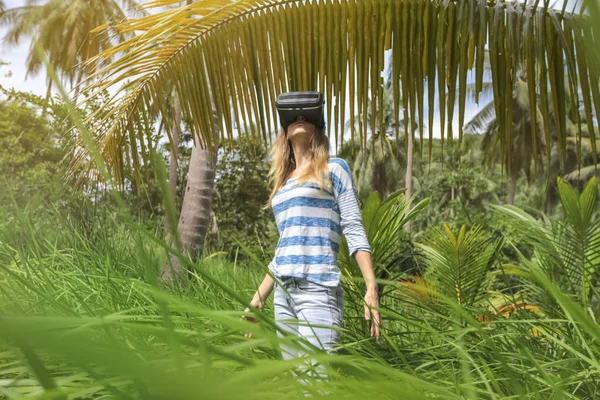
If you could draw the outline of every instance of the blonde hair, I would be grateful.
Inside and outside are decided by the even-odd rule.
[[[310,139],[310,164],[297,179],[297,183],[303,183],[309,181],[317,181],[321,190],[327,189],[331,187],[331,183],[328,166],[329,158],[329,141],[325,133],[324,127],[316,130]],[[264,208],[270,208],[275,195],[285,184],[296,167],[296,163],[291,142],[288,139],[284,130],[281,130],[278,134],[274,145],[271,150],[272,162],[271,168],[269,174],[269,179],[273,184],[273,188],[268,201]]]

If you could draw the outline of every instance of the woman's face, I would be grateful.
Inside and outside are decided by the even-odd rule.
[[[307,121],[301,116],[299,116],[294,123],[290,124],[287,129],[287,138],[291,139],[294,137],[300,138],[299,137],[303,136],[307,139],[313,136],[316,132],[316,126],[313,124]]]

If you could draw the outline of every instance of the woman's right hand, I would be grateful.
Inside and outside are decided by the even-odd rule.
[[[262,313],[264,303],[269,296],[274,286],[274,280],[270,274],[266,274],[262,282],[249,305],[256,308]],[[253,323],[257,323],[259,321],[251,315],[245,315],[241,317],[248,321]],[[248,332],[243,335],[249,339],[252,335],[252,334]],[[245,310],[246,314],[252,312],[251,308],[247,307]]]
[[[263,308],[263,303],[260,298],[254,298],[250,303],[250,305],[256,308],[261,312],[262,312]],[[245,315],[242,318],[250,322],[254,323],[258,323],[258,321],[255,317]],[[251,338],[252,336],[251,332],[247,332],[243,335],[247,338]],[[252,311],[250,307],[247,307],[244,312],[247,313],[251,313]]]

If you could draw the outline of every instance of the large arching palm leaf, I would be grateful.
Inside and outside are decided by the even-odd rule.
[[[260,133],[255,140],[269,143],[277,126],[277,117],[273,105],[275,96],[282,91],[317,89],[326,94],[329,129],[337,144],[344,142],[343,124],[347,104],[351,119],[359,112],[367,114],[371,97],[371,115],[377,116],[376,108],[381,102],[385,50],[392,50],[391,72],[395,119],[402,111],[405,124],[410,120],[424,127],[425,89],[427,94],[429,124],[433,124],[433,109],[440,109],[442,130],[449,141],[458,135],[451,130],[456,102],[461,120],[464,114],[468,70],[475,71],[477,92],[482,90],[485,52],[488,48],[496,112],[502,137],[502,152],[510,153],[510,111],[503,102],[510,101],[517,65],[525,65],[530,77],[527,82],[530,94],[540,93],[544,119],[552,108],[562,128],[565,112],[559,97],[564,90],[576,91],[580,81],[582,98],[590,111],[599,110],[597,54],[589,25],[583,17],[552,11],[547,3],[540,7],[500,1],[491,4],[483,0],[436,1],[399,0],[317,1],[305,2],[252,0],[243,2],[213,0],[198,2],[176,9],[158,12],[117,26],[119,33],[137,32],[135,37],[104,52],[95,63],[124,52],[122,57],[102,70],[97,77],[102,78],[94,89],[107,88],[128,81],[130,91],[114,98],[110,129],[100,132],[99,140],[111,167],[118,170],[125,136],[140,142],[144,140],[135,130],[135,122],[152,104],[163,101],[159,96],[167,80],[176,82],[185,118],[190,121],[195,135],[207,146],[216,139],[217,131],[230,140],[235,133],[233,126],[248,125],[253,120],[259,124]],[[367,126],[363,123],[360,131],[350,130],[350,138],[366,146]],[[156,8],[177,3],[172,0],[155,0],[146,5]],[[212,124],[211,93],[218,116],[217,127]],[[380,123],[374,117],[371,129]]]

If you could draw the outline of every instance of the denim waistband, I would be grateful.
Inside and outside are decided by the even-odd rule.
[[[296,277],[287,276],[283,276],[278,278],[278,282],[276,279],[276,286],[280,286],[286,288],[294,287],[298,287],[299,282],[304,281],[305,281],[305,279]]]

